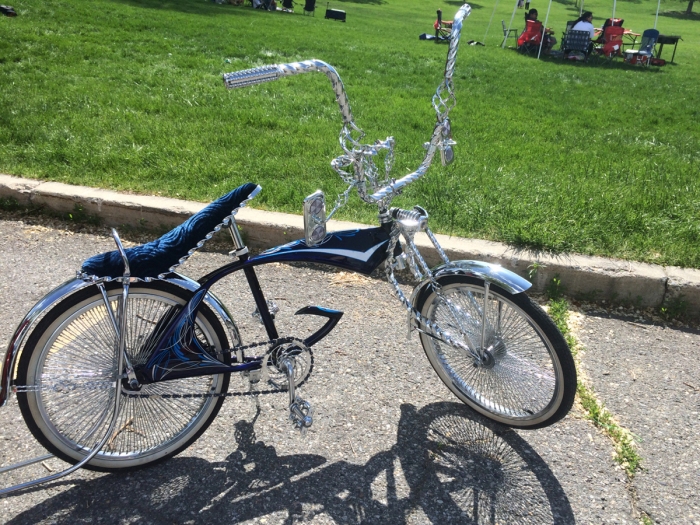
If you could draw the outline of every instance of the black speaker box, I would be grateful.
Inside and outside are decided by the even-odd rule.
[[[346,12],[342,10],[334,9],[330,9],[326,8],[325,18],[328,19],[338,20],[344,22],[346,21]]]

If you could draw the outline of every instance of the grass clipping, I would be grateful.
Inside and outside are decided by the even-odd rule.
[[[607,409],[595,396],[591,388],[586,385],[584,380],[579,379],[577,386],[578,399],[587,419],[600,429],[613,441],[615,448],[614,459],[625,471],[630,480],[640,468],[642,459],[637,452],[635,438],[631,432],[617,423],[612,415]],[[564,336],[576,361],[577,369],[581,371],[579,351],[582,346],[570,329],[572,322],[570,318],[569,305],[568,301],[563,298],[549,300],[549,313],[557,326]]]

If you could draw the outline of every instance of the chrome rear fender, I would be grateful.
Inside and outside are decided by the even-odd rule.
[[[10,386],[16,364],[16,360],[24,341],[42,314],[72,294],[88,286],[94,285],[91,281],[76,278],[67,281],[48,293],[31,309],[20,323],[14,333],[8,346],[3,363],[2,374],[0,381],[0,406],[4,406],[9,398]],[[238,330],[231,316],[226,308],[217,297],[210,292],[205,297],[204,301],[220,318],[225,324],[233,345],[238,344],[239,340]],[[175,273],[166,281],[190,291],[196,291],[200,286],[197,282],[183,275]],[[142,281],[139,279],[132,279],[132,282]]]

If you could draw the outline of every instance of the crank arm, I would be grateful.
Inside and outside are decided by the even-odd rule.
[[[302,342],[309,348],[326,336],[336,325],[342,317],[344,312],[325,308],[317,306],[307,306],[295,312],[295,315],[314,315],[328,318],[328,321],[316,332]]]
[[[283,358],[280,364],[280,369],[287,375],[289,398],[289,418],[295,429],[299,430],[304,437],[308,428],[313,424],[313,410],[310,404],[298,396],[295,389],[294,379],[295,371],[294,360],[290,358]]]

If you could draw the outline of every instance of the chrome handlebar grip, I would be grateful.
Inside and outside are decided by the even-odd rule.
[[[225,86],[229,89],[239,88],[276,80],[280,77],[279,66],[275,65],[269,65],[260,67],[229,73],[223,75]]]
[[[257,84],[276,80],[282,77],[311,72],[322,72],[328,77],[336,95],[336,100],[340,108],[344,124],[354,126],[354,121],[344,86],[338,74],[334,68],[325,62],[317,59],[313,59],[294,63],[270,65],[224,74],[223,77],[226,87],[230,89],[249,86]]]

